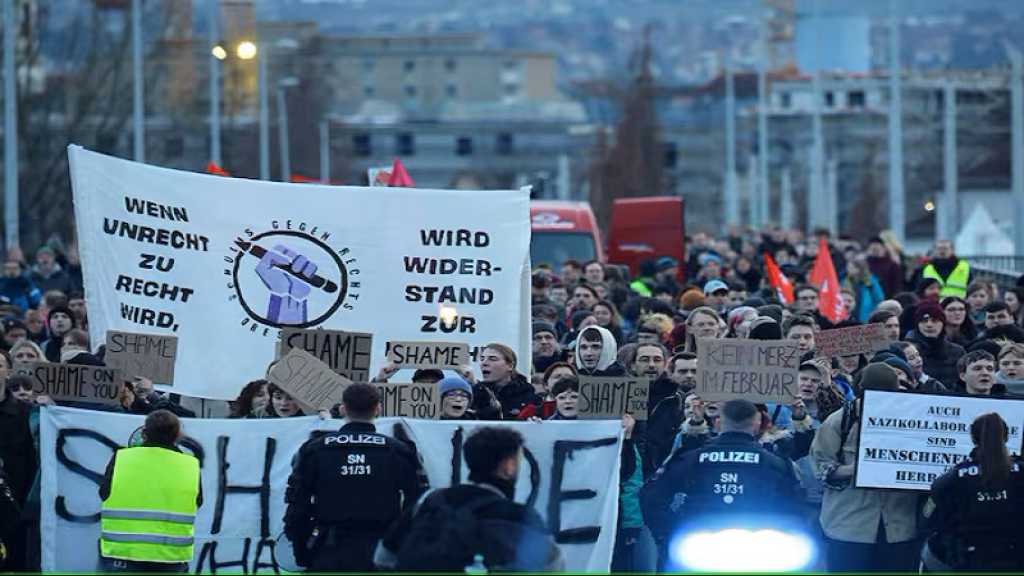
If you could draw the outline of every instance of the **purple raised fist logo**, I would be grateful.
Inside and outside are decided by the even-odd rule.
[[[263,255],[256,267],[256,272],[271,293],[266,318],[275,323],[293,325],[307,323],[307,300],[312,286],[304,279],[316,277],[317,265],[304,256],[281,244],[277,244]]]

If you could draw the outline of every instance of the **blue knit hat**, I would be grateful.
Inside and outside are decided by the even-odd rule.
[[[465,380],[458,376],[447,376],[438,382],[439,391],[442,398],[449,393],[455,391],[460,391],[465,392],[472,400],[473,394],[472,386]]]

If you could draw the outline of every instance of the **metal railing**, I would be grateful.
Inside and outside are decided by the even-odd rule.
[[[971,265],[975,278],[992,281],[1004,290],[1016,286],[1018,278],[1024,274],[1024,257],[1020,256],[963,256]]]

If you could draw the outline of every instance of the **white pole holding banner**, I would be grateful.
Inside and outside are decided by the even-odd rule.
[[[936,220],[936,239],[953,239],[959,226],[958,193],[957,144],[957,117],[956,90],[952,82],[947,80],[944,86],[944,189],[942,202],[938,203],[939,214]]]
[[[145,162],[145,142],[144,77],[142,33],[142,0],[132,0],[131,11],[132,41],[133,73],[133,159],[138,162]]]
[[[260,180],[270,181],[270,139],[268,90],[267,85],[268,61],[270,49],[269,43],[261,43],[257,57],[258,61],[259,136],[259,154]]]
[[[822,212],[823,190],[824,140],[822,122],[822,98],[821,71],[822,62],[821,55],[821,35],[820,0],[815,0],[814,7],[815,42],[817,49],[815,53],[815,66],[812,81],[812,144],[810,162],[807,207],[808,213],[807,230],[810,231],[823,224]]]
[[[1011,152],[1012,161],[1011,165],[1012,187],[1015,211],[1014,216],[1014,229],[1015,255],[1024,254],[1024,87],[1022,87],[1022,56],[1020,51],[1012,48],[1008,50],[1012,65],[1010,81],[1011,103],[1011,137],[1012,141]]]
[[[210,134],[210,160],[220,167],[222,163],[221,154],[220,117],[220,61],[213,53],[213,48],[218,45],[219,39],[218,25],[220,0],[208,0],[208,30],[210,50],[209,62]]]
[[[15,24],[16,12],[13,0],[3,0],[3,60],[4,82],[4,173],[5,245],[8,250],[20,245],[19,235],[18,142],[16,79],[14,60],[16,28]]]
[[[889,226],[898,241],[902,243],[905,239],[905,200],[903,162],[902,91],[900,64],[900,23],[894,11],[891,17],[890,29],[889,80],[890,98],[888,116],[889,172]]]
[[[727,52],[725,60],[726,117],[725,122],[726,139],[725,196],[726,225],[731,226],[740,224],[740,214],[738,194],[736,183],[735,128],[735,103],[734,80],[731,59]]]
[[[323,120],[320,124],[320,179],[322,184],[329,184],[330,180],[330,146],[329,121]]]

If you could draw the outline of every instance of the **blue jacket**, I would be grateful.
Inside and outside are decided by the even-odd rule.
[[[871,274],[867,283],[855,282],[848,278],[849,284],[854,291],[857,303],[856,311],[856,318],[860,323],[865,323],[878,305],[885,299],[885,295],[876,276]]]
[[[0,278],[0,296],[8,299],[10,303],[18,306],[24,310],[37,307],[40,302],[42,294],[40,290],[24,275],[13,278],[4,277]]]

